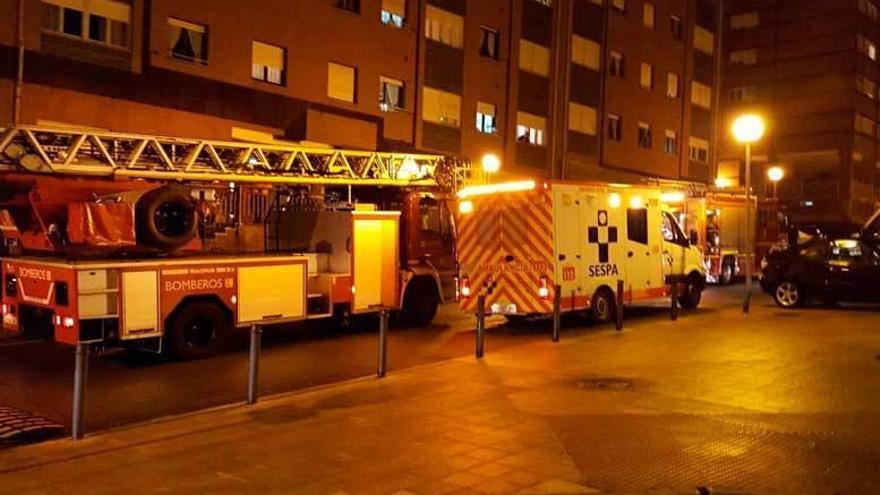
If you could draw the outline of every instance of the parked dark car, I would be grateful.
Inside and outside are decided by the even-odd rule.
[[[777,305],[786,308],[799,307],[809,300],[818,300],[830,304],[845,301],[880,302],[880,245],[855,239],[830,240],[823,238],[815,238],[809,242],[769,253],[763,263],[761,286],[763,290],[772,296]]]

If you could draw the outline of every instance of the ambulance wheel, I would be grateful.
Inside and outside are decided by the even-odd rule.
[[[594,322],[601,324],[607,323],[611,321],[614,315],[615,309],[615,300],[613,292],[607,288],[601,288],[593,295],[591,306],[590,313]]]
[[[730,259],[725,259],[722,264],[718,280],[718,284],[722,286],[728,285],[732,282],[734,275],[735,269],[733,261]]]
[[[421,327],[429,325],[435,317],[438,310],[440,300],[436,285],[432,279],[419,277],[413,280],[408,286],[404,295],[402,307],[400,313],[401,322],[406,326]]]
[[[699,277],[694,275],[689,276],[685,285],[684,292],[678,299],[679,305],[685,309],[694,309],[698,307],[701,301],[701,297],[703,288],[703,284]]]
[[[198,359],[208,357],[217,353],[232,333],[232,327],[230,319],[225,311],[215,302],[204,300],[188,302],[174,315],[168,328],[167,343],[166,350],[174,356],[181,359]]]

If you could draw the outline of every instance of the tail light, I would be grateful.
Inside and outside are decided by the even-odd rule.
[[[471,292],[470,283],[469,277],[466,276],[461,278],[460,283],[459,292],[461,296],[466,298],[471,296]]]
[[[8,305],[4,303],[5,304],[0,305],[0,314],[4,315],[8,313],[9,311],[9,307]]]
[[[548,284],[548,280],[546,276],[542,276],[540,279],[540,286],[538,290],[538,295],[543,299],[548,299],[550,295]]]

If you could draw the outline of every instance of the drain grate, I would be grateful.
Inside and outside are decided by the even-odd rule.
[[[595,378],[589,378],[576,381],[578,387],[585,390],[608,391],[622,391],[631,389],[633,385],[632,381],[621,377],[599,377]]]
[[[28,412],[5,406],[0,406],[0,443],[20,443],[43,440],[60,434],[65,430],[62,425]]]

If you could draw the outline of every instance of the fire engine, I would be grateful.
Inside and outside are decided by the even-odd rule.
[[[552,314],[556,287],[559,291],[561,312],[590,312],[596,321],[607,322],[615,312],[617,281],[623,281],[625,302],[629,302],[671,295],[669,286],[672,281],[680,282],[683,291],[676,296],[684,308],[698,307],[705,280],[705,271],[700,252],[685,235],[674,216],[662,206],[660,187],[634,185],[523,181],[492,185],[466,187],[459,192],[459,233],[457,241],[460,266],[459,296],[462,309],[471,313],[476,309],[477,297],[483,294],[488,313],[505,315],[509,320]]]
[[[438,304],[454,290],[453,226],[447,203],[470,173],[467,162],[444,156],[343,150],[289,143],[248,143],[34,127],[0,128],[0,235],[8,257],[3,258],[2,311],[4,329],[72,344],[87,342],[171,351],[182,357],[199,357],[215,351],[231,329],[256,323],[328,318],[346,321],[350,315],[394,307],[409,324],[424,325],[433,319]]]

